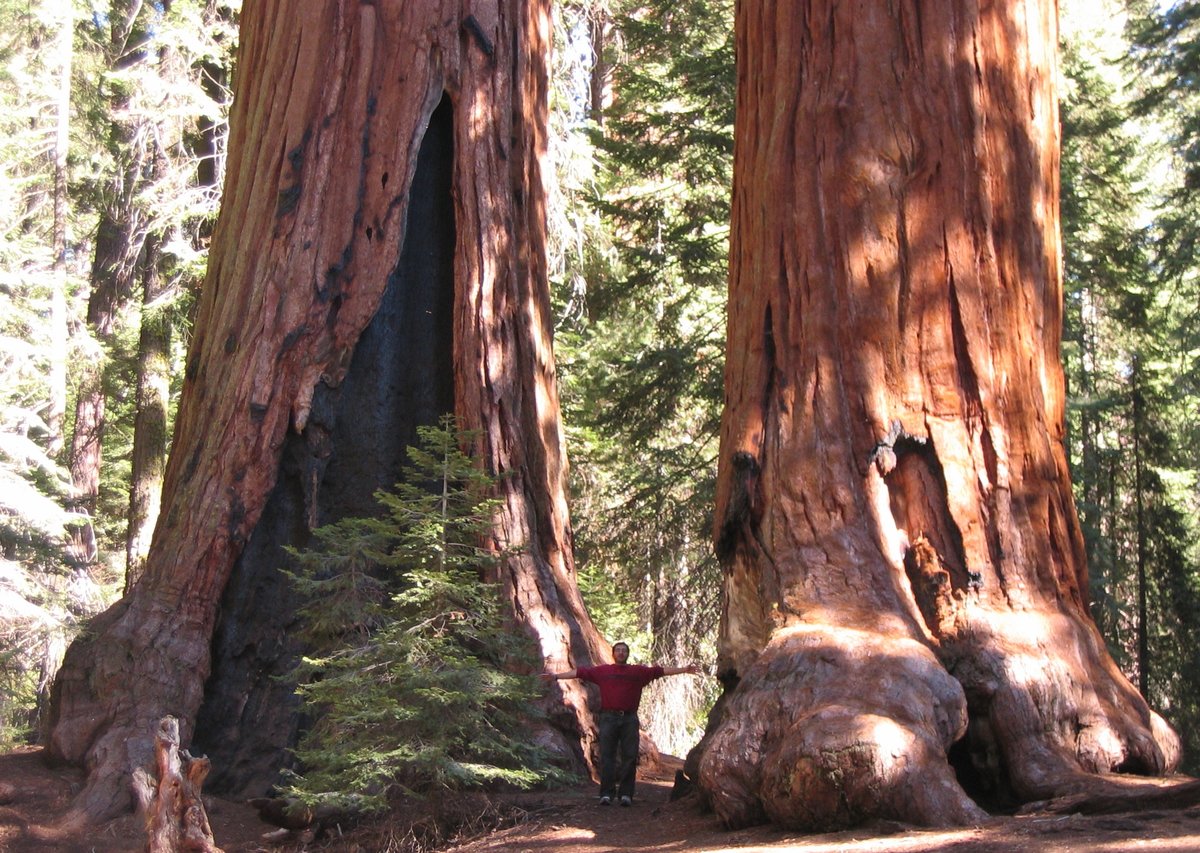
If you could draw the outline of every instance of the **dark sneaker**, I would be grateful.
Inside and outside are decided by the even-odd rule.
[[[606,796],[601,796],[599,801],[600,805],[607,806],[611,804],[612,801],[610,796],[604,795]]]
[[[625,807],[632,806],[632,801],[631,797],[627,796],[622,796],[620,799],[620,805]]]

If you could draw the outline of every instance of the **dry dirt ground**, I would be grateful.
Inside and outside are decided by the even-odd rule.
[[[663,768],[640,781],[637,802],[630,808],[598,805],[593,786],[520,796],[508,803],[517,823],[441,849],[462,853],[727,853],[734,851],[793,851],[797,853],[1023,853],[1027,851],[1068,851],[1072,853],[1125,853],[1143,850],[1171,853],[1200,853],[1200,806],[1178,811],[1159,810],[1100,816],[1032,816],[998,818],[986,825],[970,829],[925,831],[899,825],[882,825],[827,835],[806,835],[765,827],[731,832],[723,830],[713,815],[703,813],[691,799],[670,802],[671,779],[678,763],[668,760]],[[36,749],[27,749],[0,756],[0,851],[51,853],[132,853],[143,849],[144,839],[136,817],[128,816],[97,830],[85,831],[65,825],[62,818],[82,779],[78,771],[48,769]],[[210,801],[209,814],[217,844],[228,853],[290,853],[321,850],[372,853],[388,849],[397,835],[367,828],[311,841],[293,837],[269,844],[262,836],[271,830],[248,805],[218,799]]]

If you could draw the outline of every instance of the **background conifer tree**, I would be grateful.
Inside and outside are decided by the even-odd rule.
[[[7,35],[0,50],[0,742],[33,736],[63,651],[82,624],[120,594],[132,480],[141,468],[162,467],[191,303],[206,263],[207,242],[219,195],[227,94],[222,80],[232,64],[239,0],[186,0],[148,4],[109,0],[94,3],[0,0],[0,29]],[[113,256],[100,248],[115,230],[155,246],[154,257],[140,250],[125,258],[123,282],[132,282],[137,267],[148,295],[139,317],[127,294],[114,292]],[[159,328],[157,424],[147,430],[137,373],[150,354],[138,334],[141,326]],[[149,459],[133,459],[134,437],[155,432]],[[70,97],[57,88],[69,45]],[[67,393],[65,422],[52,426],[59,410],[62,381]],[[68,118],[69,146],[62,152],[60,118]],[[64,327],[71,331],[65,355],[56,334]],[[154,514],[139,506],[147,536]],[[65,306],[57,302],[65,274]],[[66,379],[58,374],[65,357]]]
[[[577,554],[585,568],[581,582],[595,618],[610,638],[631,641],[635,657],[678,660],[711,659],[718,613],[719,573],[710,543],[722,385],[733,109],[732,2],[611,3],[604,15],[610,26],[593,62],[612,74],[603,88],[611,97],[587,131],[597,159],[595,177],[582,200],[602,225],[603,238],[587,242],[563,300],[566,310],[557,338],[563,377],[564,420],[570,432]],[[651,736],[665,749],[682,753],[696,740],[714,683],[667,680],[650,686],[644,703]]]
[[[1198,572],[1194,542],[1195,467],[1190,447],[1193,356],[1194,270],[1181,247],[1189,241],[1185,231],[1189,155],[1171,153],[1186,136],[1187,121],[1174,114],[1176,99],[1194,100],[1184,76],[1174,80],[1169,105],[1152,94],[1165,68],[1188,62],[1185,53],[1147,63],[1146,46],[1134,50],[1146,67],[1142,79],[1130,78],[1120,62],[1127,45],[1112,24],[1101,25],[1091,8],[1077,7],[1086,26],[1070,28],[1061,53],[1066,84],[1063,91],[1062,222],[1064,241],[1064,361],[1069,387],[1068,437],[1076,499],[1087,544],[1092,611],[1116,660],[1154,707],[1160,709],[1185,739],[1185,766],[1195,767],[1195,697],[1200,681],[1194,650],[1196,646],[1195,600]],[[1188,31],[1186,2],[1162,14],[1131,18],[1143,41],[1157,43]],[[1183,175],[1184,186],[1176,185],[1170,176]]]

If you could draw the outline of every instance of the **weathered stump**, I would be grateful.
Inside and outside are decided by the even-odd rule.
[[[200,851],[204,853],[223,853],[215,843],[201,796],[202,785],[210,770],[210,761],[204,757],[195,758],[179,747],[179,722],[174,716],[164,716],[160,722],[155,737],[155,752],[157,779],[147,770],[140,768],[134,773],[133,783],[134,793],[145,821],[147,836],[146,853],[181,853],[185,851]]]

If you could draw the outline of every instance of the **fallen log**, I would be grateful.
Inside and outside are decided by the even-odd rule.
[[[204,757],[194,757],[179,748],[179,723],[173,716],[166,716],[160,721],[155,737],[155,760],[158,778],[142,767],[135,771],[133,781],[134,794],[145,823],[148,853],[223,853],[216,844],[201,796],[202,785],[210,770],[210,761]]]
[[[1022,815],[1041,814],[1076,814],[1091,815],[1114,814],[1155,809],[1182,810],[1200,805],[1200,781],[1192,779],[1156,783],[1150,779],[1130,782],[1101,779],[1091,789],[1046,800],[1028,803],[1017,812]]]

